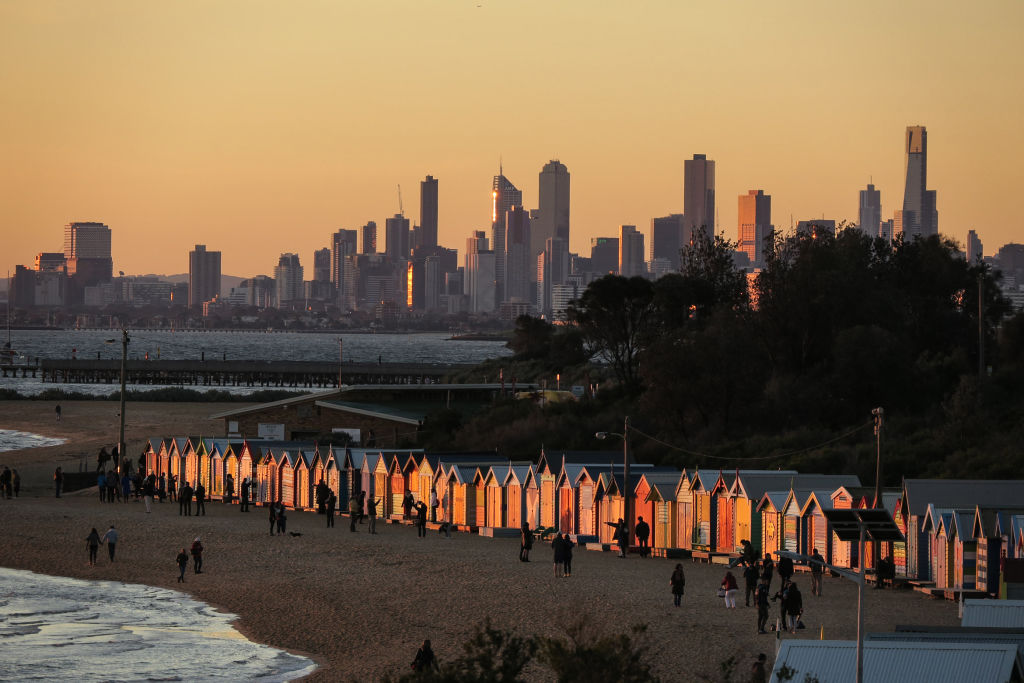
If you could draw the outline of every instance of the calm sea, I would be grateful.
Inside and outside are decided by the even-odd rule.
[[[450,340],[448,333],[391,334],[340,334],[336,333],[153,331],[130,331],[129,358],[134,359],[213,359],[337,361],[340,352],[345,362],[474,363],[511,354],[503,342],[462,340]],[[11,342],[16,364],[34,363],[36,358],[121,359],[120,331],[111,330],[21,331],[13,330]],[[12,389],[26,395],[38,393],[48,388],[60,388],[94,394],[109,394],[118,387],[109,385],[44,384],[38,378],[0,378],[0,388]],[[261,387],[209,387],[240,393],[248,393]],[[144,389],[159,388],[145,384]]]
[[[0,680],[9,681],[148,681],[290,681],[309,674],[316,666],[310,659],[248,641],[230,625],[236,616],[216,611],[208,605],[176,591],[142,585],[54,577],[0,567]]]

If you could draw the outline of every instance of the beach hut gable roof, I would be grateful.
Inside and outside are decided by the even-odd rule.
[[[1024,480],[975,480],[941,479],[905,479],[903,486],[903,496],[908,514],[920,516],[925,513],[929,504],[944,508],[972,508],[980,502],[992,507],[1019,505],[1024,498]]]
[[[961,625],[965,627],[1024,629],[1024,600],[1005,600],[967,599],[964,603],[964,609]]]
[[[533,463],[528,462],[516,464],[514,462],[509,468],[502,485],[504,486],[515,485],[521,488],[526,488],[528,479],[532,476]]]
[[[823,511],[832,509],[831,491],[825,490],[812,490],[800,510],[801,516],[805,516],[815,507]]]
[[[777,513],[783,511],[789,495],[789,491],[769,491],[764,493],[755,508],[757,512],[769,511],[773,511]]]
[[[660,469],[658,471],[644,472],[641,476],[641,481],[647,488],[645,502],[655,501],[662,502],[669,500],[675,501],[675,488],[678,484],[681,472],[674,468]],[[640,486],[639,482],[636,490],[639,496]]]

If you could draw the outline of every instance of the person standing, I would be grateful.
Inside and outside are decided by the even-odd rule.
[[[356,525],[360,516],[359,495],[352,497],[349,503],[350,527],[350,532],[357,532]],[[373,529],[376,517],[374,509],[374,514],[371,515],[371,530]]]
[[[368,527],[369,533],[374,534],[378,533],[375,531],[377,516],[377,506],[380,500],[381,499],[376,499],[371,496],[367,501],[366,506],[368,513]]]
[[[179,569],[179,573],[178,582],[183,584],[185,572],[188,564],[188,554],[186,549],[182,548],[176,559],[176,563]]]
[[[770,553],[765,553],[765,555],[761,565],[761,572],[760,577],[766,581],[770,587],[775,567],[774,562],[771,557]]]
[[[563,576],[570,577],[572,569],[573,549],[575,545],[570,538],[568,534],[563,534]]]
[[[422,673],[432,669],[437,671],[438,667],[436,658],[432,650],[430,641],[428,638],[419,649],[416,654],[411,666],[413,671],[417,673]]]
[[[233,503],[234,487],[234,480],[232,475],[228,473],[225,478],[225,493],[223,501],[224,503],[229,505]]]
[[[677,563],[674,571],[670,578],[670,585],[674,600],[674,606],[680,607],[685,588],[685,574],[681,563]]]
[[[157,497],[160,503],[162,503],[166,496],[166,482],[165,475],[161,473],[157,481],[158,484],[157,489]]]
[[[638,541],[639,549],[639,554],[641,558],[646,558],[649,554],[650,550],[648,542],[650,534],[650,528],[647,522],[646,523],[641,515],[638,519],[635,529],[635,533]]]
[[[106,473],[101,470],[97,476],[97,486],[99,494],[100,502],[106,502],[106,494],[107,488]]]
[[[152,474],[144,479],[142,486],[142,494],[143,500],[147,514],[150,513],[155,491],[155,478]]]
[[[172,502],[177,499],[177,476],[174,474],[170,474],[168,480],[168,486],[169,500]]]
[[[759,571],[756,562],[744,567],[743,574],[745,585],[745,603],[748,608],[751,604],[751,598],[755,597],[759,576]]]
[[[205,506],[206,492],[205,488],[201,482],[198,482],[195,488],[196,510],[196,516],[200,515],[205,516]]]
[[[59,465],[55,470],[54,475],[54,479],[56,498],[60,498],[63,484],[63,474],[62,469]]]
[[[436,524],[437,520],[437,510],[439,505],[439,501],[435,490],[431,490],[430,499],[430,504],[431,522]]]
[[[96,528],[92,528],[86,539],[87,547],[89,555],[89,566],[95,566],[96,564],[98,550],[101,540]]]
[[[786,620],[786,612],[788,593],[789,583],[782,581],[780,588],[774,596],[772,596],[772,601],[779,601],[779,629],[785,629]]]
[[[20,475],[16,469],[14,469],[12,475],[14,498],[20,497],[19,496],[21,485],[21,480]]]
[[[287,519],[286,510],[283,502],[279,500],[277,503],[277,530],[279,535],[283,535],[286,531],[286,525]]]
[[[758,583],[754,598],[754,602],[757,609],[757,632],[760,634],[766,634],[765,628],[769,617],[769,589],[767,584],[762,580]]]
[[[12,487],[12,474],[10,469],[5,465],[2,472],[0,472],[0,497],[10,499],[10,491]]]
[[[358,518],[359,523],[364,523],[366,519],[365,508],[366,493],[365,490],[360,490],[358,496],[358,502],[359,520]]]
[[[555,578],[561,577],[564,570],[564,544],[561,532],[558,532],[551,542],[551,546],[553,551],[553,573]]]
[[[817,548],[814,548],[812,554],[810,562],[812,589],[812,594],[819,597],[822,595],[822,577],[825,563],[824,559],[820,554]]]
[[[101,541],[108,546],[109,559],[113,564],[115,557],[116,545],[118,541],[118,533],[112,523],[109,528],[102,538]]]
[[[121,476],[121,490],[123,497],[123,502],[128,503],[131,491],[131,480],[126,470],[126,472]]]
[[[766,661],[767,657],[764,653],[760,653],[757,659],[752,665],[750,683],[767,683],[768,678],[766,668]]]
[[[62,416],[62,409],[59,403],[55,406],[56,421],[60,423]]]
[[[781,557],[776,565],[776,569],[783,585],[787,584],[790,580],[794,572],[794,566],[792,560],[787,557]]]
[[[270,535],[274,536],[276,525],[276,512],[277,514],[276,504],[272,503],[268,506],[269,512]]]
[[[735,609],[736,605],[736,595],[738,592],[738,585],[734,576],[731,571],[727,571],[721,583],[721,589],[726,608]]]
[[[414,505],[417,513],[416,518],[417,533],[418,537],[422,538],[426,537],[427,510],[427,506],[423,501],[419,501]]]
[[[203,562],[202,555],[204,549],[199,537],[196,537],[190,549],[194,565],[194,573],[197,574],[202,573],[202,566]]]
[[[327,497],[325,510],[327,519],[327,528],[334,528],[334,523],[335,509],[337,501],[337,498],[333,491],[330,491]]]
[[[107,494],[107,503],[113,503],[119,495],[118,477],[117,476],[116,471],[108,471],[106,476]]]
[[[411,519],[412,515],[412,510],[414,503],[414,499],[410,491],[406,491],[403,497],[402,506],[405,519]]]
[[[802,596],[795,582],[791,582],[788,586],[784,600],[785,611],[788,618],[788,625],[790,632],[795,634],[799,623],[802,612]]]
[[[247,477],[243,480],[240,492],[240,512],[249,512],[250,492],[250,488],[248,484],[249,481]]]
[[[533,545],[533,535],[528,522],[523,522],[521,529],[521,543],[520,556],[519,558],[521,562],[529,562],[529,553]]]
[[[617,522],[613,538],[617,543],[619,547],[619,558],[625,558],[628,547],[628,529],[626,524],[622,518],[619,518]]]

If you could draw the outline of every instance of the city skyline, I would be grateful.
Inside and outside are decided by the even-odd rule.
[[[223,252],[222,272],[243,275],[271,272],[280,253],[298,252],[307,263],[335,231],[384,222],[399,210],[396,184],[407,187],[405,215],[419,216],[412,189],[428,174],[439,180],[438,243],[457,248],[475,230],[488,230],[492,210],[487,196],[496,166],[522,190],[525,209],[538,207],[537,174],[549,160],[559,159],[572,174],[570,251],[585,254],[591,238],[616,235],[619,224],[648,226],[652,218],[683,212],[683,162],[699,153],[714,161],[718,232],[735,240],[736,198],[757,187],[772,195],[773,223],[783,232],[802,219],[858,220],[858,193],[870,182],[881,192],[882,221],[903,205],[905,182],[904,130],[918,124],[929,128],[928,190],[937,191],[940,232],[965,245],[968,230],[975,230],[990,256],[999,245],[1022,240],[1010,203],[1023,174],[1015,160],[1024,154],[1024,135],[1012,118],[1023,96],[1012,84],[1024,60],[1014,42],[1024,11],[1019,3],[997,2],[973,10],[967,26],[956,3],[929,3],[926,27],[906,35],[902,30],[923,12],[914,4],[830,10],[797,2],[780,7],[756,26],[733,22],[734,11],[653,2],[643,10],[594,7],[584,3],[444,4],[395,3],[393,7],[322,7],[300,14],[281,6],[244,7],[234,2],[168,8],[113,2],[94,8],[14,2],[0,6],[0,55],[5,73],[0,144],[9,162],[0,171],[4,269],[33,261],[37,253],[59,251],[60,227],[75,221],[100,220],[114,231],[114,268],[130,273],[184,273],[189,248],[201,242]],[[508,55],[502,70],[520,73],[531,98],[488,100],[477,95],[493,66],[464,56],[489,53],[490,28],[497,22],[553,50],[520,50]],[[698,20],[703,28],[671,55],[659,49],[675,27]],[[370,63],[362,58],[394,32],[393,51]],[[415,107],[382,107],[397,96]],[[746,47],[735,54],[721,48],[738,40]],[[88,51],[73,37],[90,34]],[[763,107],[739,106],[756,95]],[[692,69],[698,56],[713,68]],[[753,62],[766,76],[751,80]],[[687,97],[702,92],[700,107]]]

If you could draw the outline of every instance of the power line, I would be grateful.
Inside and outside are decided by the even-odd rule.
[[[722,461],[735,461],[746,462],[783,459],[821,448],[830,444],[844,439],[869,427],[873,427],[873,421],[856,427],[838,436],[818,444],[801,449],[779,454],[765,456],[735,457],[717,456],[689,450],[666,442],[631,426],[630,431],[634,432],[670,449],[682,452],[693,456]]]

